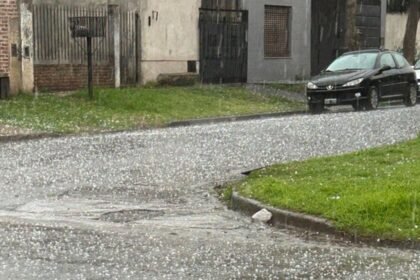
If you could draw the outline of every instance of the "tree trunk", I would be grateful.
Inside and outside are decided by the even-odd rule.
[[[403,45],[403,49],[404,55],[408,61],[412,64],[414,63],[416,56],[416,37],[419,18],[420,15],[419,10],[420,5],[419,4],[419,0],[410,0],[408,11],[408,17],[404,39]]]
[[[354,50],[358,50],[360,47],[358,32],[356,25],[357,6],[357,0],[346,0],[346,24],[345,43],[345,47],[350,51]]]

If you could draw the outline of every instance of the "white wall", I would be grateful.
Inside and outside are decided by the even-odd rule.
[[[402,49],[403,45],[403,41],[405,33],[407,20],[407,14],[387,14],[386,19],[386,24],[385,47],[391,50],[397,50]],[[420,22],[419,24],[417,34],[417,49],[420,50]]]
[[[249,51],[248,58],[248,82],[253,83],[265,82],[290,81],[298,79],[306,79],[310,76],[311,62],[311,0],[300,0],[296,1],[290,0],[245,0],[245,9],[249,9],[249,26],[248,47]],[[290,34],[291,44],[290,50],[291,52],[290,57],[282,58],[264,58],[264,9],[265,5],[278,5],[291,7],[291,30]]]
[[[201,0],[146,0],[142,3],[141,12],[142,34],[142,60],[141,65],[143,82],[154,81],[159,73],[180,73],[187,72],[187,61],[192,60],[199,61],[199,28],[198,23]],[[151,22],[149,27],[149,18],[150,16]]]

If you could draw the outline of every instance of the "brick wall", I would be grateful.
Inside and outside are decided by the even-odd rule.
[[[0,74],[8,74],[10,70],[10,59],[9,54],[10,56],[9,35],[9,18],[18,18],[18,10],[16,0],[0,0]]]
[[[35,86],[38,91],[64,91],[80,89],[87,87],[87,65],[34,65]],[[95,86],[106,87],[113,87],[114,83],[114,78],[113,67],[110,65],[99,65],[94,67],[94,75],[93,80]]]

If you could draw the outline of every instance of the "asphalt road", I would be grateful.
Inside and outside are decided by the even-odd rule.
[[[213,186],[236,177],[242,172],[280,162],[303,159],[321,155],[338,154],[380,145],[390,144],[416,137],[420,131],[420,108],[394,108],[370,112],[327,114],[316,116],[299,116],[232,123],[104,135],[48,139],[0,144],[0,279],[303,279],[420,279],[420,252],[416,251],[358,246],[332,241],[326,237],[313,239],[295,231],[275,229],[252,223],[248,217],[228,210],[215,198]]]

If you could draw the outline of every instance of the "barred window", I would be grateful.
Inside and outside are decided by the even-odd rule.
[[[265,57],[290,57],[290,20],[291,8],[283,6],[272,6],[266,5],[265,8],[264,40]]]

